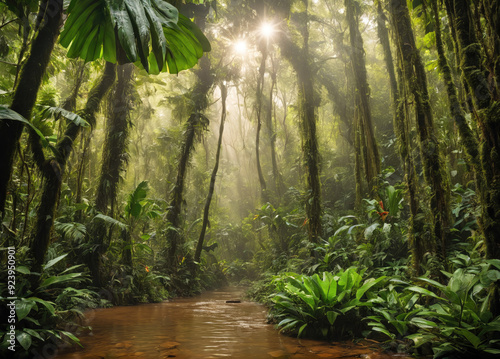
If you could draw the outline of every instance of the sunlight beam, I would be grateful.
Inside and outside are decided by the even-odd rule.
[[[236,41],[233,46],[236,53],[240,55],[245,55],[247,51],[247,44],[245,40],[241,39],[237,41]]]
[[[268,39],[274,34],[275,30],[274,25],[268,22],[264,22],[261,26],[260,28],[260,32],[262,36]]]

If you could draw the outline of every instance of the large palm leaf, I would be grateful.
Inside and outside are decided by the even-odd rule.
[[[63,46],[68,48],[68,57],[79,57],[87,61],[92,61],[101,57],[110,62],[139,62],[149,73],[158,73],[164,71],[175,73],[193,67],[204,52],[210,51],[210,45],[207,39],[195,24],[178,12],[176,8],[165,0],[71,0],[68,10],[68,17],[61,35],[60,42]],[[117,48],[122,49],[126,55],[126,60],[117,55]]]

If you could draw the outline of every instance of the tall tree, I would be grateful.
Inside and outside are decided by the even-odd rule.
[[[129,120],[128,116],[131,108],[131,97],[133,69],[133,64],[117,65],[117,81],[109,97],[108,112],[108,118],[106,122],[106,133],[102,153],[101,167],[95,200],[95,208],[102,214],[113,216],[118,192],[118,187],[127,158],[126,150],[128,138]],[[89,255],[89,266],[95,286],[100,287],[103,283],[101,269],[102,256],[108,247],[105,243],[106,231],[105,224],[101,221],[93,221],[89,231],[89,239],[92,243],[94,250]],[[125,234],[129,233],[125,230]]]
[[[441,151],[437,138],[427,86],[427,79],[423,63],[418,49],[416,45],[409,12],[406,0],[390,0],[390,10],[398,53],[406,84],[413,98],[416,120],[416,125],[425,181],[430,188],[431,230],[431,235],[433,239],[430,244],[434,249],[430,248],[433,252],[438,254],[443,261],[446,257],[446,244],[450,223],[449,192],[449,182],[446,174]]]
[[[167,252],[168,266],[175,267],[177,263],[175,257],[178,246],[182,238],[180,234],[180,229],[182,222],[181,217],[186,174],[189,161],[195,146],[195,137],[208,126],[209,120],[203,113],[208,108],[208,95],[214,83],[214,77],[209,56],[203,56],[199,63],[199,67],[195,72],[197,79],[195,84],[190,94],[192,104],[191,113],[186,123],[180,157],[178,163],[176,181],[171,193],[171,197],[167,217],[169,224],[169,228],[166,235],[168,248]],[[195,19],[201,29],[204,29],[207,15],[209,10],[209,6],[200,6],[196,8]]]
[[[131,97],[133,69],[133,65],[128,64],[117,66],[117,81],[109,100],[108,119],[106,123],[106,135],[103,147],[101,166],[95,201],[97,210],[103,213],[113,216],[117,197],[118,187],[120,180],[120,176],[123,171],[126,160],[126,150],[128,138],[129,122],[128,116],[131,108]]]
[[[359,157],[362,158],[366,181],[372,194],[376,193],[376,179],[380,171],[380,157],[373,129],[370,101],[370,89],[368,84],[365,60],[365,52],[363,46],[363,40],[359,28],[360,6],[355,0],[345,0],[346,14],[349,29],[351,49],[351,55],[352,69],[354,76],[356,91],[355,102],[356,100],[356,118],[355,135],[359,146],[355,149]],[[356,198],[359,204],[362,198]]]
[[[321,215],[322,217],[321,198],[320,165],[320,156],[316,129],[318,101],[315,94],[314,85],[312,63],[309,48],[309,37],[308,0],[302,0],[302,5],[305,10],[298,14],[297,13],[300,23],[296,23],[298,32],[300,33],[302,42],[301,46],[296,45],[287,34],[286,29],[278,38],[278,43],[280,47],[282,55],[289,61],[297,75],[298,87],[299,114],[301,127],[302,145],[304,164],[307,170],[306,177],[307,194],[306,207],[308,235],[311,242],[317,242],[322,234]]]
[[[212,171],[210,182],[209,189],[204,208],[202,227],[195,251],[194,260],[195,262],[199,262],[201,257],[206,231],[209,221],[209,212],[212,198],[214,193],[215,187],[216,178],[219,166],[220,157],[222,145],[222,139],[224,131],[224,127],[226,116],[226,108],[227,88],[225,84],[220,84],[221,94],[221,100],[222,104],[220,125],[219,130],[219,135],[216,154],[214,167]]]
[[[437,0],[431,0],[431,7],[433,12],[435,25],[436,47],[438,55],[438,63],[446,89],[449,110],[459,132],[461,140],[465,150],[467,163],[474,169],[477,187],[481,192],[483,184],[483,177],[481,167],[479,152],[479,145],[477,140],[465,117],[465,112],[460,103],[457,92],[450,65],[446,56],[442,37],[441,26],[441,18]]]
[[[276,149],[276,141],[277,137],[276,128],[276,117],[273,125],[274,94],[277,84],[277,69],[276,60],[271,54],[271,67],[270,71],[271,83],[268,100],[266,108],[266,113],[265,122],[270,146],[272,170],[274,187],[278,200],[278,205],[284,190],[284,186],[283,179],[279,170],[278,165]]]
[[[473,116],[480,131],[480,136],[479,156],[484,184],[480,194],[482,206],[480,222],[486,245],[486,257],[490,259],[500,259],[500,240],[498,234],[500,230],[500,97],[498,86],[498,79],[499,73],[491,73],[487,76],[483,67],[483,58],[490,64],[499,62],[499,53],[485,51],[475,36],[470,3],[464,0],[447,0],[445,3],[456,31],[456,47],[459,51],[460,66],[473,104],[474,111]],[[497,316],[500,312],[500,283],[495,283],[490,300],[490,310]],[[498,13],[492,18],[488,18],[489,26],[493,31],[498,30]],[[498,5],[482,2],[486,5],[492,5],[487,11],[498,9]],[[498,33],[493,37],[494,41],[498,41]],[[498,47],[492,47],[495,51],[499,51]],[[496,67],[489,70],[496,71]]]
[[[485,187],[481,196],[482,204],[482,228],[485,237],[487,257],[496,259],[500,258],[500,242],[498,238],[500,231],[500,158],[498,154],[500,150],[500,105],[499,96],[496,86],[487,80],[482,63],[482,57],[490,57],[482,49],[473,31],[472,17],[470,4],[466,1],[458,0],[453,1],[447,0],[446,4],[452,17],[452,21],[456,29],[457,35],[456,39],[459,51],[460,65],[473,102],[474,110],[474,116],[481,133],[479,158],[485,182]]]
[[[408,235],[408,241],[412,258],[412,267],[415,275],[420,274],[420,265],[423,261],[425,250],[424,227],[422,211],[417,195],[418,191],[418,180],[412,155],[412,143],[410,139],[410,135],[407,112],[409,106],[407,98],[407,87],[405,86],[404,79],[400,70],[397,79],[390,43],[389,34],[386,25],[386,18],[382,4],[382,0],[379,0],[377,4],[377,33],[384,52],[384,58],[388,74],[392,100],[393,120],[394,129],[398,138],[399,146],[399,153],[401,160],[405,177],[410,213]]]
[[[62,21],[63,4],[62,0],[42,0],[40,4],[37,20],[38,32],[31,46],[30,53],[25,62],[20,73],[17,86],[14,92],[13,99],[10,108],[20,114],[26,119],[30,120],[31,115],[43,77],[50,60],[50,57],[59,33],[59,29]],[[21,136],[23,128],[23,123],[11,120],[2,120],[0,123],[0,142],[4,148],[0,152],[0,217],[4,216],[8,185],[12,172],[14,159],[18,142]]]
[[[76,139],[81,129],[82,124],[76,121],[68,122],[66,130],[62,139],[58,142],[56,146],[58,157],[45,159],[39,136],[31,131],[30,136],[30,142],[35,160],[43,176],[44,181],[41,200],[37,210],[37,216],[30,246],[30,252],[34,260],[32,268],[32,272],[40,272],[49,243],[55,216],[56,207],[60,196],[64,170]],[[78,114],[89,123],[94,124],[95,120],[95,114],[99,107],[100,102],[114,81],[115,75],[115,65],[110,63],[106,63],[103,77],[99,81],[92,89],[89,94],[85,108]]]
[[[257,80],[256,101],[256,117],[257,121],[256,136],[255,145],[256,149],[256,163],[258,176],[261,192],[261,201],[265,203],[269,201],[269,196],[267,192],[267,186],[266,181],[263,174],[260,157],[260,137],[261,135],[262,121],[263,99],[264,77],[266,70],[266,62],[268,53],[267,46],[261,43],[259,47],[260,47],[261,57],[261,62],[259,68],[259,75]]]

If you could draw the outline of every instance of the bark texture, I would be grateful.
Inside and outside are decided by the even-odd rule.
[[[39,138],[32,131],[30,134],[30,143],[34,156],[36,162],[43,176],[43,183],[41,200],[37,210],[37,216],[35,225],[33,231],[30,247],[30,253],[34,259],[32,271],[39,272],[43,263],[43,260],[50,242],[50,238],[56,213],[57,204],[59,200],[64,172],[67,162],[73,148],[73,144],[81,129],[81,127],[72,122],[69,122],[63,137],[56,146],[58,155],[57,158],[45,159]],[[85,108],[78,114],[90,123],[96,122],[94,116],[99,107],[99,103],[111,86],[114,80],[115,74],[115,65],[107,63],[103,77],[91,91],[88,98]]]
[[[224,131],[224,127],[226,116],[226,106],[227,90],[226,85],[222,84],[220,85],[221,91],[221,99],[222,103],[221,116],[219,131],[219,137],[218,141],[214,167],[212,171],[208,194],[207,197],[204,208],[202,228],[200,234],[197,244],[195,252],[194,261],[199,263],[204,242],[206,231],[209,221],[209,212],[212,198],[214,193],[215,187],[216,178],[219,166],[220,157],[222,145],[222,139]]]
[[[38,34],[33,41],[29,55],[21,71],[10,108],[20,114],[29,121],[31,117],[32,110],[36,102],[37,94],[47,67],[49,63],[51,54],[58,36],[60,27],[62,20],[62,0],[45,0],[41,2],[38,14],[37,21],[40,25]],[[4,216],[9,182],[13,168],[13,164],[17,146],[23,130],[23,124],[19,122],[10,120],[0,120],[0,142],[2,145],[2,151],[0,151],[0,217]]]
[[[431,243],[435,248],[428,248],[433,252],[437,253],[443,261],[446,257],[446,244],[450,223],[449,192],[449,184],[436,134],[431,106],[430,106],[426,75],[423,63],[416,45],[406,0],[390,0],[390,9],[396,42],[405,80],[413,99],[416,119],[416,126],[425,180],[430,189],[431,229],[431,235],[433,239]]]

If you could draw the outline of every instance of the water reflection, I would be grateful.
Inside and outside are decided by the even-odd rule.
[[[163,303],[95,310],[88,314],[89,323],[93,328],[93,334],[82,338],[82,344],[86,348],[58,355],[57,359],[138,358],[170,358],[191,359],[204,358],[361,358],[390,358],[377,352],[365,345],[330,345],[326,343],[308,340],[300,340],[279,335],[272,325],[266,324],[266,308],[259,304],[246,301],[239,303],[226,303],[227,300],[240,299],[242,291],[236,288],[226,288],[222,290],[210,292],[191,298],[182,298]]]

